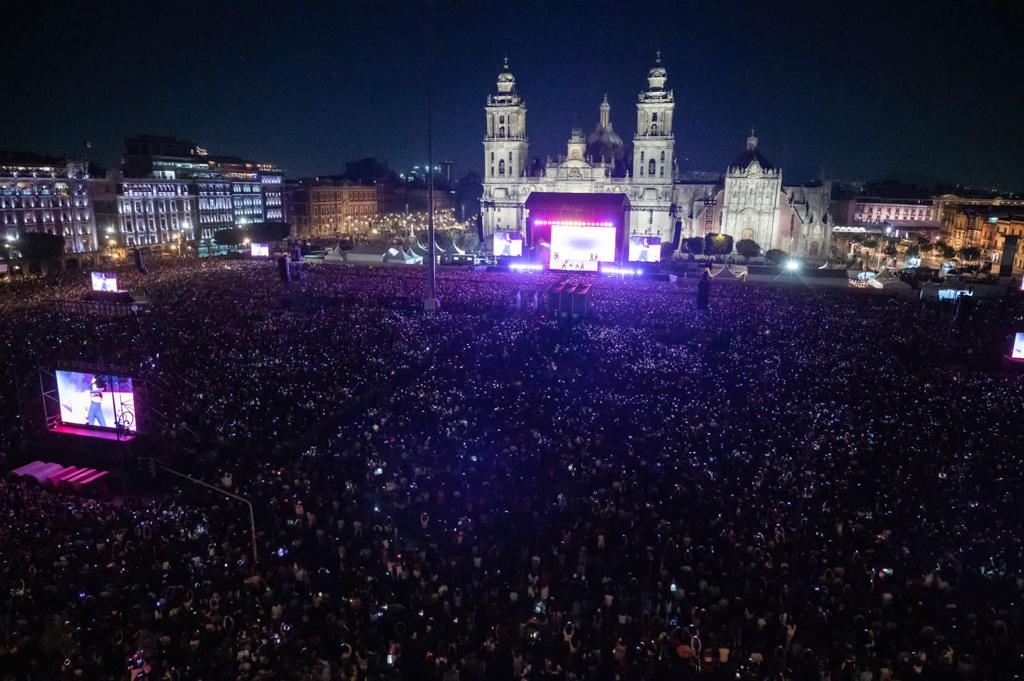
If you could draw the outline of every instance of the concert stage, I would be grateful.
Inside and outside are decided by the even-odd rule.
[[[81,436],[99,439],[125,442],[134,439],[135,435],[134,433],[123,432],[119,434],[111,430],[102,430],[91,428],[87,428],[64,425],[49,428],[50,432],[77,436]]]

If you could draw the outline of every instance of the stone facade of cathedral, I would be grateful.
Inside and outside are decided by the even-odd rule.
[[[498,76],[496,93],[489,95],[485,109],[486,125],[481,213],[485,237],[502,230],[525,232],[526,201],[533,192],[617,193],[626,195],[630,205],[628,220],[630,235],[660,236],[664,244],[688,237],[719,233],[756,241],[763,250],[778,248],[797,256],[824,257],[830,253],[833,221],[829,212],[831,183],[827,178],[803,185],[784,185],[783,172],[760,153],[756,135],[748,136],[745,151],[728,164],[722,176],[692,180],[680,177],[674,155],[674,91],[666,88],[667,72],[658,56],[647,76],[647,87],[639,93],[636,105],[636,129],[629,154],[621,137],[614,131],[607,96],[599,107],[599,122],[589,137],[580,129],[572,129],[565,154],[541,166],[530,167],[526,129],[526,106],[507,61]]]

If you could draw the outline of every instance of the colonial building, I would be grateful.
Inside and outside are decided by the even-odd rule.
[[[107,194],[109,185],[89,177],[84,163],[67,159],[20,152],[0,152],[0,236],[6,244],[14,243],[25,232],[44,232],[63,236],[65,252],[69,254],[95,251],[102,243],[105,234],[114,227],[114,205]]]
[[[126,139],[126,150],[121,165],[125,184],[142,184],[151,179],[187,181],[189,194],[195,198],[196,238],[205,245],[211,243],[216,232],[256,222],[284,220],[282,171],[271,164],[253,162],[230,156],[211,156],[206,149],[190,141],[165,136],[137,135]],[[126,238],[125,242],[139,242],[138,237]]]
[[[307,178],[288,182],[287,197],[287,215],[292,234],[297,237],[314,237],[331,238],[363,232],[368,228],[371,220],[378,212],[378,196],[376,187],[349,183],[339,180],[324,178]]]
[[[1006,237],[1016,237],[1012,241],[1011,253],[1006,254],[1008,258],[1012,258],[1012,274],[1017,275],[1024,271],[1024,242],[1019,241],[1024,237],[1024,208],[1014,201],[1010,205],[992,204],[966,204],[950,205],[943,211],[942,222],[943,238],[956,249],[975,247],[979,249],[982,261],[995,263],[1002,260],[1006,246]]]
[[[598,123],[588,138],[578,129],[572,129],[564,154],[539,167],[528,166],[527,107],[506,59],[497,80],[496,92],[488,96],[485,108],[484,176],[481,212],[485,236],[501,230],[525,232],[527,199],[535,192],[622,194],[629,198],[628,228],[631,235],[659,236],[663,242],[678,243],[681,238],[715,232],[755,240],[763,249],[778,248],[803,256],[828,256],[831,247],[830,182],[827,178],[803,185],[784,185],[783,171],[761,155],[755,134],[748,136],[745,150],[726,166],[724,175],[693,180],[681,178],[675,161],[674,92],[667,87],[668,74],[658,54],[636,103],[636,126],[630,154],[612,125],[610,104],[606,96],[598,108]]]
[[[118,199],[119,229],[124,247],[155,247],[172,252],[186,247],[188,242],[195,239],[196,209],[197,197],[190,194],[188,181],[163,179],[131,179],[118,183]]]

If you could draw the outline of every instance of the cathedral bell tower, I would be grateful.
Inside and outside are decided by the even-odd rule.
[[[637,128],[633,146],[633,179],[639,182],[664,183],[672,184],[673,178],[673,155],[674,137],[672,131],[674,104],[673,91],[665,89],[668,74],[661,62],[659,50],[654,64],[647,74],[648,87],[639,94],[637,106]]]
[[[527,167],[528,142],[526,136],[526,109],[524,101],[517,92],[515,79],[509,68],[507,56],[497,79],[497,93],[489,95],[485,109],[486,119],[486,135],[483,142],[485,154],[484,163],[484,181],[503,181],[521,176]]]
[[[506,57],[497,79],[496,93],[488,95],[485,111],[486,123],[486,133],[483,142],[484,151],[483,194],[481,200],[481,216],[484,235],[489,236],[497,230],[521,230],[524,217],[522,204],[525,197],[520,196],[520,182],[528,170],[528,143],[526,135],[526,106],[517,91],[515,78],[511,72]]]

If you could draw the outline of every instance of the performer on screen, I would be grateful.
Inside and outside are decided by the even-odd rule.
[[[102,410],[102,405],[103,395],[106,388],[105,381],[101,378],[94,377],[91,382],[90,393],[90,404],[86,423],[89,425],[97,425],[101,427],[107,427]]]

